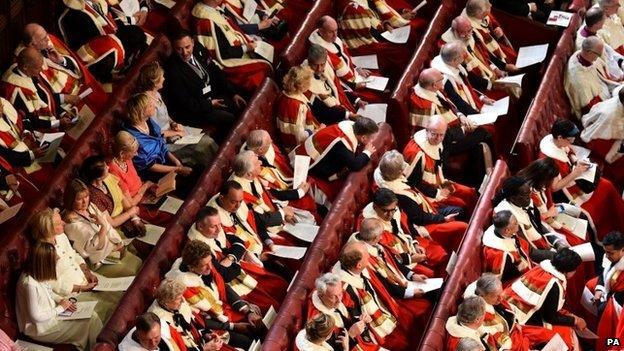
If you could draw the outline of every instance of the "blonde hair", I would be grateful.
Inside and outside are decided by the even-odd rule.
[[[182,295],[186,288],[184,284],[177,280],[171,279],[164,279],[161,283],[156,292],[156,299],[159,304],[163,305],[174,300],[179,296]]]
[[[295,66],[290,69],[283,79],[283,87],[285,92],[289,94],[302,93],[308,90],[304,83],[311,80],[313,74],[312,70],[308,67]]]
[[[135,124],[139,123],[143,118],[146,110],[150,102],[151,97],[145,92],[141,92],[134,95],[129,98],[126,105],[126,110],[127,118],[130,123]]]
[[[31,237],[36,241],[45,241],[51,237],[55,236],[54,225],[54,215],[60,212],[56,209],[47,208],[39,212],[34,215],[29,222],[29,226]]]
[[[158,62],[159,61],[154,61],[149,63],[142,67],[137,79],[136,92],[143,92],[150,91],[155,89],[156,83],[164,74],[164,71]]]
[[[119,131],[115,136],[114,140],[113,149],[114,156],[119,156],[122,152],[127,151],[131,151],[137,142],[135,137],[130,133],[126,131]]]
[[[28,262],[25,269],[25,273],[32,277],[34,279],[40,282],[56,280],[57,279],[56,268],[57,255],[56,250],[53,244],[45,242],[36,242],[31,248]]]

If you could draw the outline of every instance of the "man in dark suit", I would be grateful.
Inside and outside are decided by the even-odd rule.
[[[199,43],[195,42],[187,31],[182,30],[172,38],[173,47],[175,52],[170,58],[165,66],[165,80],[163,93],[170,113],[174,120],[183,124],[198,126],[211,125],[217,127],[220,131],[227,132],[237,120],[237,116],[246,104],[245,99],[235,91],[227,81],[224,73],[209,56],[207,49]]]

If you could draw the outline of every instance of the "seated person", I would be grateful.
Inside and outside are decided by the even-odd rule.
[[[443,165],[448,162],[448,154],[443,146],[448,126],[445,120],[437,115],[428,119],[426,128],[415,133],[403,150],[403,156],[409,164],[405,174],[410,185],[417,188],[429,198],[433,200],[436,206],[449,205],[460,207],[470,214],[479,198],[475,189],[447,179],[444,174]]]
[[[443,141],[443,146],[449,156],[461,154],[469,156],[466,165],[471,168],[464,173],[468,175],[465,180],[470,186],[479,186],[484,176],[492,167],[492,138],[486,129],[477,126],[469,120],[457,108],[443,93],[443,84],[444,78],[441,72],[434,68],[430,68],[422,71],[419,76],[418,83],[413,89],[409,99],[410,121],[411,130],[415,131],[420,128],[427,128],[429,121],[433,116],[440,115],[448,125]]]
[[[258,259],[252,256],[254,255],[246,249],[244,241],[234,235],[225,233],[221,225],[218,210],[213,207],[208,206],[198,211],[196,222],[192,225],[187,234],[189,240],[196,240],[204,242],[211,248],[218,270],[227,268],[229,275],[227,283],[237,293],[246,299],[253,301],[265,310],[272,306],[278,309],[279,303],[285,296],[288,284],[284,279],[277,275],[268,271]]]
[[[150,181],[142,182],[132,161],[139,148],[137,140],[128,131],[119,131],[115,136],[112,148],[113,152],[113,158],[108,164],[109,172],[113,175],[117,177],[118,185],[124,193],[129,197],[130,203],[133,207],[139,205],[154,183]]]
[[[194,29],[200,43],[210,51],[210,55],[223,67],[229,82],[238,87],[248,94],[252,94],[261,84],[265,78],[272,75],[272,64],[254,52],[257,46],[256,41],[249,36],[231,19],[221,13],[220,6],[223,0],[200,0],[193,8],[191,13],[193,17]]]
[[[210,320],[206,321],[200,313],[193,310],[184,298],[184,293],[186,289],[185,285],[179,281],[170,279],[164,279],[156,291],[155,300],[148,309],[148,313],[150,312],[159,317],[161,323],[167,325],[170,337],[168,339],[176,345],[179,350],[217,350],[232,351],[235,349],[227,347],[227,342],[224,342],[220,335],[213,333],[211,335],[209,324]],[[210,335],[210,341],[204,342],[204,335]]]
[[[335,322],[333,318],[326,314],[320,313],[308,319],[305,325],[305,328],[299,331],[295,339],[295,345],[297,350],[302,351],[346,351],[350,350],[349,345],[349,337],[344,333],[338,337],[339,341],[338,348],[334,347],[326,342],[333,335],[333,331],[335,327]]]
[[[90,201],[89,189],[81,180],[73,179],[68,184],[65,190],[63,200],[64,206],[63,219],[65,223],[65,232],[73,244],[74,249],[84,258],[88,260],[91,267],[100,274],[109,277],[124,277],[136,274],[142,263],[140,259],[126,249],[122,238],[112,225],[112,220],[109,214],[99,210],[97,206]]]
[[[622,20],[618,13],[622,3],[618,0],[601,0],[593,2],[595,8],[599,8],[604,12],[605,20],[603,27],[597,32],[597,36],[601,38],[605,43],[609,45],[619,53],[624,55],[624,29],[622,26]]]
[[[102,212],[106,211],[111,217],[111,225],[122,232],[127,237],[145,236],[146,232],[146,228],[139,216],[139,208],[131,203],[132,199],[120,188],[118,178],[110,172],[103,156],[91,156],[84,160],[79,172],[81,178],[88,187],[90,200]]]
[[[405,163],[402,155],[396,150],[386,151],[382,157],[377,168],[374,172],[373,176],[376,187],[389,189],[397,195],[399,207],[406,213],[408,222],[412,226],[424,226],[426,230],[422,232],[427,238],[431,238],[442,245],[446,251],[456,250],[467,228],[467,223],[455,219],[464,215],[462,208],[451,206],[447,206],[436,208],[431,203],[418,189],[411,187],[403,174]]]
[[[612,97],[612,92],[619,84],[619,82],[613,81],[606,64],[601,57],[604,55],[604,44],[602,40],[594,36],[590,36],[583,40],[581,49],[571,55],[568,61],[564,77],[564,87],[570,103],[574,115],[578,118],[589,112],[592,107],[598,103],[607,100]]]
[[[445,327],[447,334],[445,351],[453,351],[457,349],[460,340],[467,338],[476,342],[479,346],[479,350],[498,350],[497,346],[493,336],[484,329],[484,324],[486,303],[481,297],[475,296],[466,298],[458,307],[456,315],[448,318]]]
[[[148,312],[136,317],[136,324],[124,337],[117,347],[121,351],[135,351],[176,350],[174,341],[171,334],[166,321],[162,321],[157,315],[152,312]]]
[[[517,53],[508,39],[500,25],[492,15],[491,10],[492,6],[488,0],[468,0],[465,8],[462,14],[468,18],[473,29],[473,35],[478,49],[484,57],[489,57],[491,60],[498,61],[506,65],[515,63],[517,57]],[[514,69],[516,67],[508,67]]]
[[[333,273],[325,273],[315,280],[315,285],[316,289],[311,293],[307,306],[307,319],[323,313],[333,320],[334,326],[329,338],[325,341],[335,349],[340,346],[340,338],[346,332],[350,346],[361,348],[365,350],[377,351],[382,349],[368,327],[369,324],[373,322],[371,317],[365,311],[356,317],[352,309],[348,309],[342,301],[343,293],[343,287],[339,276]]]
[[[291,150],[309,137],[317,131],[325,127],[325,124],[320,123],[313,113],[312,108],[312,103],[305,94],[310,90],[313,72],[307,67],[301,67],[295,66],[290,69],[283,79],[283,90],[277,100],[275,110],[277,127],[278,127],[281,144],[286,150]]]
[[[5,72],[2,78],[2,93],[21,115],[23,119],[27,120],[32,129],[44,131],[48,130],[67,129],[74,125],[72,119],[77,115],[77,111],[74,107],[80,102],[79,96],[55,93],[46,77],[42,74],[44,65],[44,56],[36,49],[29,47],[23,50],[18,54],[16,62]]]
[[[624,157],[624,148],[621,146],[624,139],[624,130],[619,123],[620,117],[624,111],[624,89],[620,89],[614,96],[593,106],[587,114],[583,115],[581,121],[583,125],[583,129],[580,134],[580,137],[586,145],[585,146],[592,151],[592,155],[596,156],[605,161],[603,169],[605,177],[613,181],[618,188],[624,187]]]
[[[133,159],[134,165],[142,179],[150,180],[156,182],[163,176],[172,172],[176,172],[176,189],[178,194],[183,197],[190,192],[201,172],[210,159],[204,159],[202,163],[183,164],[175,154],[169,150],[159,127],[152,118],[156,109],[155,101],[146,93],[138,93],[129,99],[126,106],[127,118],[125,128],[137,141],[139,145],[138,152]]]
[[[466,337],[462,337],[457,344],[456,348],[451,351],[481,351],[483,348],[482,343],[473,339]]]
[[[102,323],[96,312],[89,318],[76,320],[62,320],[58,318],[59,314],[65,311],[73,312],[77,310],[75,303],[56,294],[50,289],[48,283],[52,282],[57,279],[55,267],[59,257],[53,245],[45,242],[39,242],[32,245],[26,267],[19,279],[16,289],[16,313],[17,323],[20,331],[35,341],[56,344],[71,344],[79,350],[90,350],[91,346],[95,345],[96,338],[102,328]]]
[[[262,318],[260,309],[250,302],[243,300],[229,285],[225,284],[223,276],[219,273],[214,265],[210,247],[202,242],[195,240],[187,243],[182,252],[182,257],[177,259],[165,277],[181,282],[185,288],[183,295],[185,299],[192,308],[202,312],[213,331],[222,333],[226,331],[230,334],[230,346],[248,349],[257,333],[258,328],[262,325]]]
[[[384,228],[379,243],[386,250],[393,255],[399,264],[409,267],[413,272],[431,277],[435,277],[436,271],[441,274],[448,259],[447,253],[441,245],[431,240],[426,228],[419,226],[412,230],[406,215],[398,206],[398,198],[391,189],[380,188],[374,192],[372,202],[365,206],[357,222],[361,223],[363,219],[375,219],[380,220]]]
[[[174,51],[165,65],[163,95],[167,107],[171,114],[172,119],[182,124],[201,127],[208,126],[216,127],[219,134],[227,134],[237,121],[237,117],[246,104],[239,90],[235,90],[236,85],[229,84],[226,80],[227,71],[223,71],[217,63],[213,62],[204,45],[194,41],[189,32],[183,30],[175,33],[171,40]]]
[[[96,114],[103,106],[106,99],[106,94],[100,85],[86,68],[81,63],[77,56],[57,37],[48,33],[42,26],[36,23],[28,23],[23,30],[22,41],[15,50],[16,58],[22,50],[27,47],[31,47],[39,50],[44,57],[45,64],[42,73],[50,84],[52,89],[55,93],[76,96],[90,88],[93,90],[85,99],[84,102]]]
[[[576,270],[581,263],[581,257],[575,252],[564,247],[558,251],[551,260],[545,260],[524,274],[504,290],[503,297],[515,311],[518,322],[523,325],[546,327],[560,335],[570,350],[579,350],[577,337],[573,329],[582,330],[587,327],[585,320],[562,309],[565,302],[567,280],[573,276]],[[533,296],[529,301],[528,296]]]
[[[493,214],[492,219],[493,224],[484,231],[482,242],[482,253],[483,260],[482,271],[495,275],[504,282],[517,278],[534,266],[534,262],[539,262],[544,259],[551,259],[554,254],[552,251],[544,249],[537,249],[530,245],[525,238],[517,234],[520,228],[518,221],[511,211],[507,210],[501,210]]]
[[[176,141],[188,134],[189,130],[184,126],[173,121],[168,112],[167,106],[163,101],[159,91],[163,88],[164,80],[164,72],[157,62],[153,62],[142,67],[137,80],[137,92],[146,93],[156,102],[156,111],[154,115],[150,117],[156,122],[161,129],[164,137],[167,141],[169,150],[175,153],[183,164],[204,163],[206,159],[210,159],[212,155],[216,153],[218,147],[214,141],[208,134],[204,134],[197,143],[185,144],[177,144]]]
[[[624,213],[624,202],[619,193],[610,181],[600,176],[600,172],[596,171],[595,181],[579,180],[575,179],[588,170],[590,165],[587,161],[578,159],[571,147],[575,139],[579,134],[578,128],[571,121],[559,119],[553,124],[550,134],[546,135],[540,142],[540,157],[550,157],[554,159],[559,171],[559,175],[551,185],[554,201],[559,202],[570,203],[582,208],[591,220],[595,227],[597,240],[602,240],[607,233],[615,230],[620,231],[624,230],[624,218],[618,214]],[[603,206],[606,202],[610,206]]]
[[[323,200],[319,201],[320,197],[315,196],[317,203],[328,207],[340,190],[340,183],[335,181],[343,179],[352,171],[359,171],[367,165],[371,155],[377,150],[372,143],[373,136],[378,132],[379,128],[373,120],[365,117],[361,117],[354,121],[343,121],[337,124],[329,126],[319,130],[296,147],[289,155],[293,168],[295,155],[309,156],[311,159],[309,169],[309,174],[314,177],[317,190],[313,189],[314,194],[320,193],[324,194]],[[363,151],[358,152],[358,147],[363,145]]]

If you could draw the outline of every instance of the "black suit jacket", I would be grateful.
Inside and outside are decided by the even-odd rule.
[[[210,99],[230,98],[236,93],[232,87],[227,81],[224,73],[209,56],[207,49],[199,43],[195,41],[193,56],[208,74],[211,91],[206,94],[202,93],[206,83],[193,69],[188,63],[184,61],[175,53],[171,56],[165,66],[165,81],[163,89],[163,96],[165,100],[170,114],[174,120],[185,124],[189,121],[201,119],[210,114],[214,108]]]

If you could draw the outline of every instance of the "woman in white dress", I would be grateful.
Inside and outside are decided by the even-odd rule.
[[[71,344],[80,350],[86,350],[95,344],[95,340],[102,327],[102,323],[96,312],[89,318],[74,320],[59,320],[59,314],[65,311],[76,311],[76,304],[69,299],[65,299],[53,292],[49,282],[56,280],[56,262],[59,258],[53,245],[45,242],[38,242],[33,245],[28,263],[18,282],[16,289],[16,313],[19,330],[36,341],[57,344]]]
[[[301,351],[349,351],[349,338],[345,330],[344,334],[337,338],[341,345],[341,349],[335,349],[326,342],[331,336],[335,326],[335,321],[332,317],[322,313],[319,313],[307,321],[305,328],[298,333],[295,339],[296,350]]]

